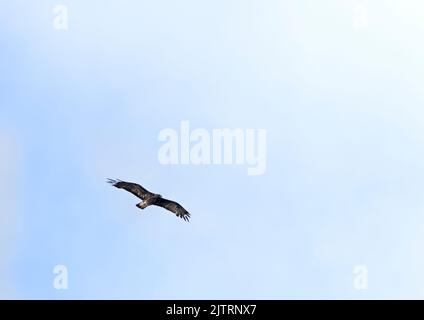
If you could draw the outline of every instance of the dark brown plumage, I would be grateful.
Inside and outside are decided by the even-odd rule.
[[[174,213],[178,217],[182,218],[186,221],[189,221],[190,215],[181,205],[176,202],[163,198],[160,194],[156,194],[149,191],[138,184],[119,180],[108,179],[108,183],[112,184],[115,188],[123,189],[131,193],[141,199],[143,201],[135,205],[142,210],[151,205],[154,205],[162,207]]]

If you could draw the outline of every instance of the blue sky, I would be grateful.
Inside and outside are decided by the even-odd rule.
[[[343,1],[173,1],[0,1],[0,214],[0,298],[68,299],[73,298],[163,299],[178,298],[423,298],[424,153],[423,94],[424,67],[422,42],[424,5],[419,0]],[[164,128],[178,129],[182,120],[189,120],[192,128],[262,128],[267,130],[267,172],[260,176],[247,176],[245,167],[229,166],[160,165],[156,156],[161,145],[157,134]],[[138,181],[146,187],[183,203],[193,215],[189,225],[155,207],[141,212],[135,206],[137,199],[104,183],[108,177]],[[69,30],[53,29],[53,7],[59,3],[68,7]],[[52,286],[54,265],[67,265],[69,289],[57,290]],[[368,290],[355,290],[353,270],[358,264],[368,267]],[[367,23],[357,27],[358,10]]]

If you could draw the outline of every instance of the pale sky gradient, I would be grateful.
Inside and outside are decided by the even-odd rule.
[[[230,1],[129,1],[80,0],[48,1],[0,0],[0,240],[0,297],[69,299],[74,298],[162,299],[175,298],[423,298],[424,192],[424,64],[423,59],[424,3],[418,0]],[[244,166],[162,166],[157,159],[159,131],[165,128],[178,129],[181,120],[189,120],[192,128],[263,128],[267,130],[267,170],[264,176],[248,176]],[[104,183],[108,177],[132,180],[184,204],[193,216],[189,225],[155,207],[142,212],[135,207],[137,199]],[[53,29],[53,7],[59,3],[69,6],[69,31]],[[53,289],[53,267],[60,264],[69,267],[69,290]],[[369,289],[360,291],[353,288],[353,270],[357,264],[369,267]],[[365,23],[358,28],[357,12],[365,13]]]

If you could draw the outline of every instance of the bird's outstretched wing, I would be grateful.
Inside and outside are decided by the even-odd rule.
[[[176,202],[163,198],[158,198],[153,204],[164,208],[174,213],[176,216],[181,218],[185,220],[185,221],[189,221],[190,215],[190,213],[186,210],[179,204]]]
[[[108,179],[108,183],[112,184],[114,187],[126,190],[126,191],[130,192],[139,198],[143,200],[148,197],[154,194],[150,192],[138,184],[119,180]]]

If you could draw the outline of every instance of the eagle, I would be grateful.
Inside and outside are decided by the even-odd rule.
[[[160,194],[156,194],[149,191],[138,184],[130,182],[121,181],[121,180],[108,179],[108,183],[117,188],[126,190],[141,199],[142,201],[136,205],[140,209],[144,209],[149,206],[154,205],[164,208],[172,212],[177,216],[188,222],[190,217],[190,213],[183,207],[179,203],[163,198]]]

